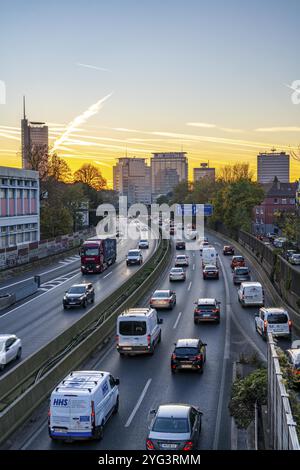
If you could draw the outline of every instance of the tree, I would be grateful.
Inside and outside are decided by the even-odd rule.
[[[83,164],[74,174],[74,182],[79,182],[84,183],[88,185],[94,189],[98,191],[107,188],[107,182],[103,176],[102,176],[101,172],[98,168],[91,164]]]
[[[34,145],[29,145],[25,147],[26,162],[28,169],[34,170],[39,172],[40,180],[43,181],[48,175],[48,146],[45,144],[32,144]]]
[[[237,163],[233,165],[226,165],[220,169],[219,176],[218,180],[219,179],[225,183],[230,183],[241,180],[252,180],[253,176],[253,172],[250,170],[249,165],[248,163]]]
[[[47,203],[41,209],[41,238],[44,239],[52,238],[69,233],[73,232],[73,219],[71,214],[69,210],[61,204],[57,206],[53,206]]]
[[[70,168],[66,162],[54,153],[51,157],[48,162],[48,172],[47,176],[53,178],[57,181],[61,181],[67,183],[72,181],[72,173]]]

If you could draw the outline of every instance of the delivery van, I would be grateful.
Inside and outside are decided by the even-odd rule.
[[[90,439],[102,440],[104,427],[109,418],[118,411],[119,403],[119,379],[114,378],[109,372],[95,371],[72,371],[55,389],[52,393],[50,399],[50,405],[48,415],[48,420],[49,436],[54,440],[61,440],[68,441]]]
[[[264,306],[264,291],[261,284],[258,282],[242,282],[238,291],[238,299],[243,307],[258,306]]]
[[[158,319],[156,310],[152,308],[144,308],[131,308],[120,315],[117,320],[117,330],[116,334],[117,346],[117,350],[121,356],[126,354],[130,355],[139,354],[153,354],[155,347],[161,340],[161,327],[162,319]]]
[[[202,266],[204,269],[205,265],[213,265],[218,266],[218,255],[215,248],[212,246],[204,246],[202,250]]]

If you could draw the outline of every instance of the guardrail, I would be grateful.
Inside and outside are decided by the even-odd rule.
[[[270,441],[270,447],[274,450],[300,450],[299,442],[296,429],[296,424],[293,417],[289,401],[289,397],[284,383],[276,350],[272,334],[268,334],[268,343],[267,347],[268,361],[268,417]]]
[[[0,382],[0,427],[1,431],[0,442],[2,442],[29,417],[36,408],[51,392],[55,386],[62,378],[81,364],[113,331],[115,327],[116,318],[123,310],[136,305],[145,296],[149,289],[161,274],[168,264],[171,247],[169,240],[164,240],[160,237],[157,250],[149,260],[129,279],[112,294],[48,344],[29,357],[5,375]]]

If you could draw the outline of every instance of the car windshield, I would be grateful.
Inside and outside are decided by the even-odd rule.
[[[164,298],[169,297],[169,291],[156,291],[155,293],[154,291],[153,297],[156,298]]]
[[[139,251],[135,250],[132,250],[128,252],[128,256],[138,256],[139,255]]]
[[[140,240],[140,243],[146,243],[149,241],[145,239],[142,240]]]
[[[249,273],[249,272],[248,268],[236,268],[235,270],[235,274],[240,275],[244,275]]]
[[[194,347],[176,347],[175,350],[175,354],[178,356],[184,356],[189,355],[193,356],[197,355],[198,351],[198,349]]]
[[[212,265],[208,265],[206,266],[205,267],[205,271],[215,271],[217,270],[216,266]]]
[[[121,321],[119,324],[119,332],[121,335],[128,336],[141,336],[146,334],[146,322],[144,321]]]
[[[185,255],[179,255],[178,257],[177,255],[177,260],[185,260],[186,259]]]
[[[69,295],[70,294],[81,294],[85,293],[86,288],[84,287],[86,286],[74,286],[72,287],[68,290]]]
[[[172,268],[171,271],[173,273],[182,273],[183,272],[182,268]]]
[[[300,254],[294,254],[293,257],[295,259],[300,259]]]
[[[234,257],[233,260],[234,261],[244,261],[244,258],[241,256],[236,256],[238,257]]]
[[[215,305],[211,304],[207,304],[203,305],[201,304],[199,304],[196,306],[202,310],[212,310],[210,309],[215,308]]]
[[[268,323],[271,324],[283,324],[288,322],[288,318],[286,314],[284,313],[271,313],[273,314],[268,314],[267,319]]]
[[[84,250],[85,256],[98,256],[99,254],[99,248],[97,247],[88,247],[90,248],[85,247]]]
[[[2,339],[2,341],[0,338],[0,352],[2,352],[5,348],[5,344],[6,340]]]
[[[167,433],[188,433],[189,431],[189,423],[187,418],[157,417],[154,423],[152,430],[156,432]]]

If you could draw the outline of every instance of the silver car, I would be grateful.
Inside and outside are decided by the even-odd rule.
[[[172,281],[185,281],[186,279],[186,274],[183,268],[179,267],[173,267],[170,271],[169,276],[169,280]]]
[[[156,290],[151,297],[150,302],[150,307],[156,309],[162,309],[164,308],[169,309],[173,309],[176,303],[176,294],[174,291],[170,290]]]
[[[189,264],[188,256],[186,255],[176,255],[175,262],[175,267],[180,266],[188,266]]]
[[[2,334],[0,337],[0,370],[4,369],[5,365],[15,359],[20,359],[22,352],[22,345],[21,341],[17,336],[10,334]]]
[[[146,450],[171,450],[175,451],[182,450],[187,451],[197,449],[198,441],[201,430],[201,420],[202,412],[194,406],[182,404],[168,404],[159,406],[158,411],[152,410],[150,414],[152,418],[146,443]]]
[[[289,262],[294,265],[300,265],[300,254],[296,253],[292,254],[289,258]]]

